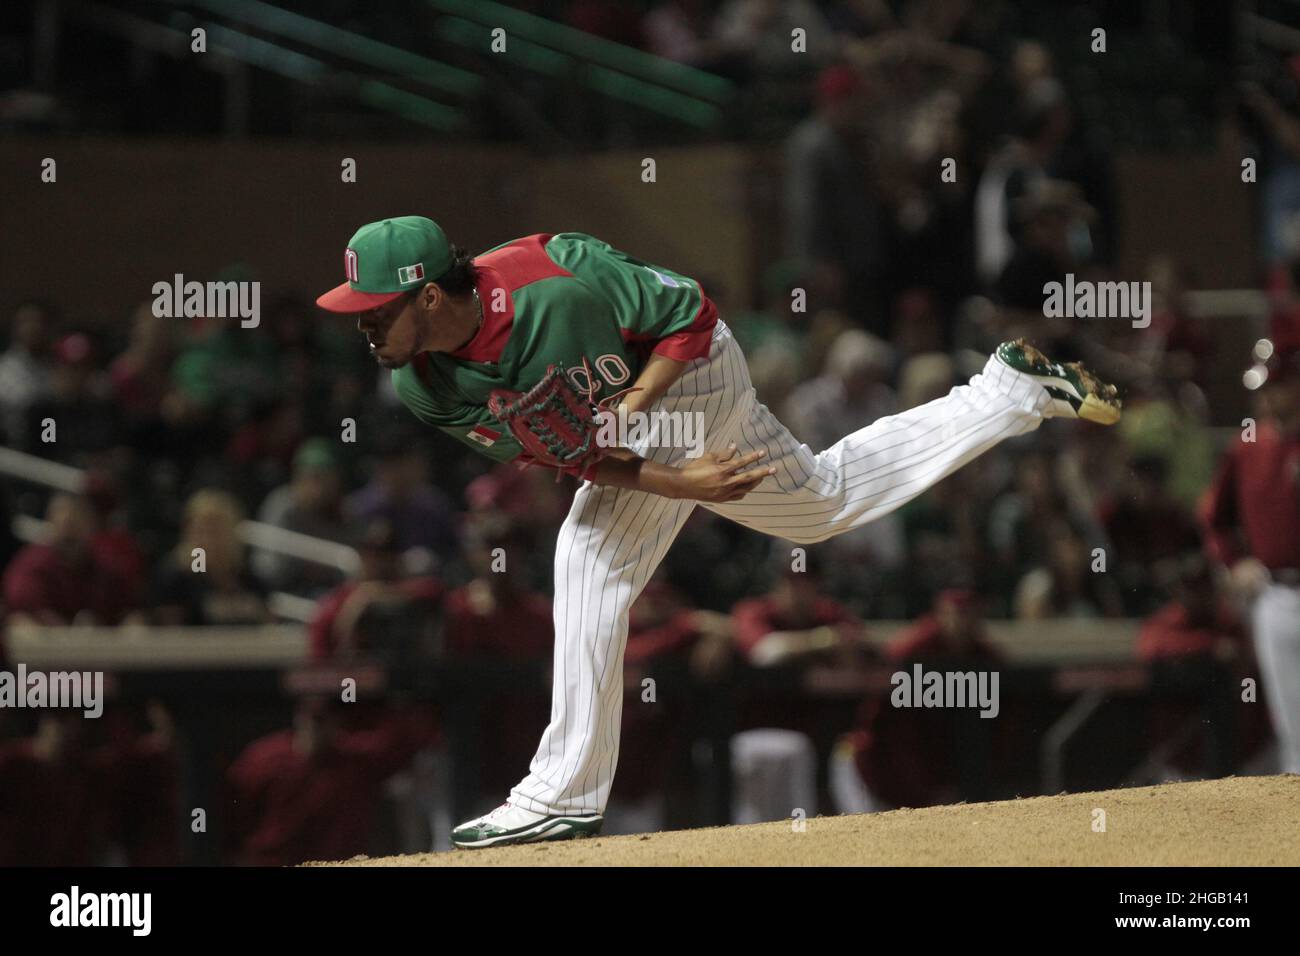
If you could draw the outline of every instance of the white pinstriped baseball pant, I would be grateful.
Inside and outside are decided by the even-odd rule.
[[[776,472],[740,501],[702,506],[752,529],[803,544],[815,543],[870,522],[904,504],[1002,440],[1037,429],[1049,398],[1035,382],[990,357],[983,372],[942,398],[869,424],[817,455],[798,441],[755,396],[742,352],[724,323],[718,322],[708,357],[693,361],[654,409],[704,414],[707,451],[721,451],[734,442],[742,453],[766,448],[761,464],[775,466]],[[525,809],[548,814],[604,813],[618,758],[623,692],[623,658],[628,628],[628,612],[697,503],[584,482],[558,535],[555,564],[553,691],[551,716],[527,775],[512,791],[508,801]],[[681,460],[685,449],[633,447],[642,456],[665,464]]]

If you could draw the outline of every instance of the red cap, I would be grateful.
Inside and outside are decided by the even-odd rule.
[[[85,473],[83,493],[90,501],[97,513],[102,517],[109,515],[117,507],[118,497],[116,484],[112,476],[104,471],[91,469]]]
[[[75,365],[90,361],[92,350],[90,339],[86,335],[79,333],[73,333],[64,336],[57,341],[53,350],[54,359],[60,364],[67,365]]]
[[[366,312],[377,308],[403,295],[403,292],[385,293],[367,293],[354,290],[347,281],[323,294],[316,299],[316,304],[321,308],[330,312],[351,314]]]

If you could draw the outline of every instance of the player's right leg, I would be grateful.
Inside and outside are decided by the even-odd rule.
[[[979,374],[944,397],[875,422],[851,434],[818,455],[797,440],[765,406],[756,403],[736,438],[742,452],[766,449],[764,462],[778,471],[740,501],[703,506],[750,528],[800,543],[816,543],[879,518],[906,503],[1003,440],[1035,430],[1045,418],[1065,416],[1112,422],[1120,417],[1113,387],[1104,385],[1080,367],[1056,365],[1021,341],[1002,344]]]

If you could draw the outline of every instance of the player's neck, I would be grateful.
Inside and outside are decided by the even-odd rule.
[[[482,312],[477,294],[471,294],[463,297],[446,300],[450,312],[442,318],[446,330],[440,335],[435,332],[431,337],[436,341],[441,341],[442,345],[431,350],[452,353],[459,351],[472,342],[482,328],[483,320]]]
[[[458,351],[466,346],[477,336],[483,325],[483,315],[480,300],[475,290],[463,303],[459,302],[456,304],[461,307],[468,329],[463,341],[451,351]]]

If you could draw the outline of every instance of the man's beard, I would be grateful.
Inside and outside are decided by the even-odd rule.
[[[408,364],[409,358],[399,360],[387,356],[381,355],[379,351],[373,349],[369,352],[371,356],[381,368],[392,370],[401,368]]]

